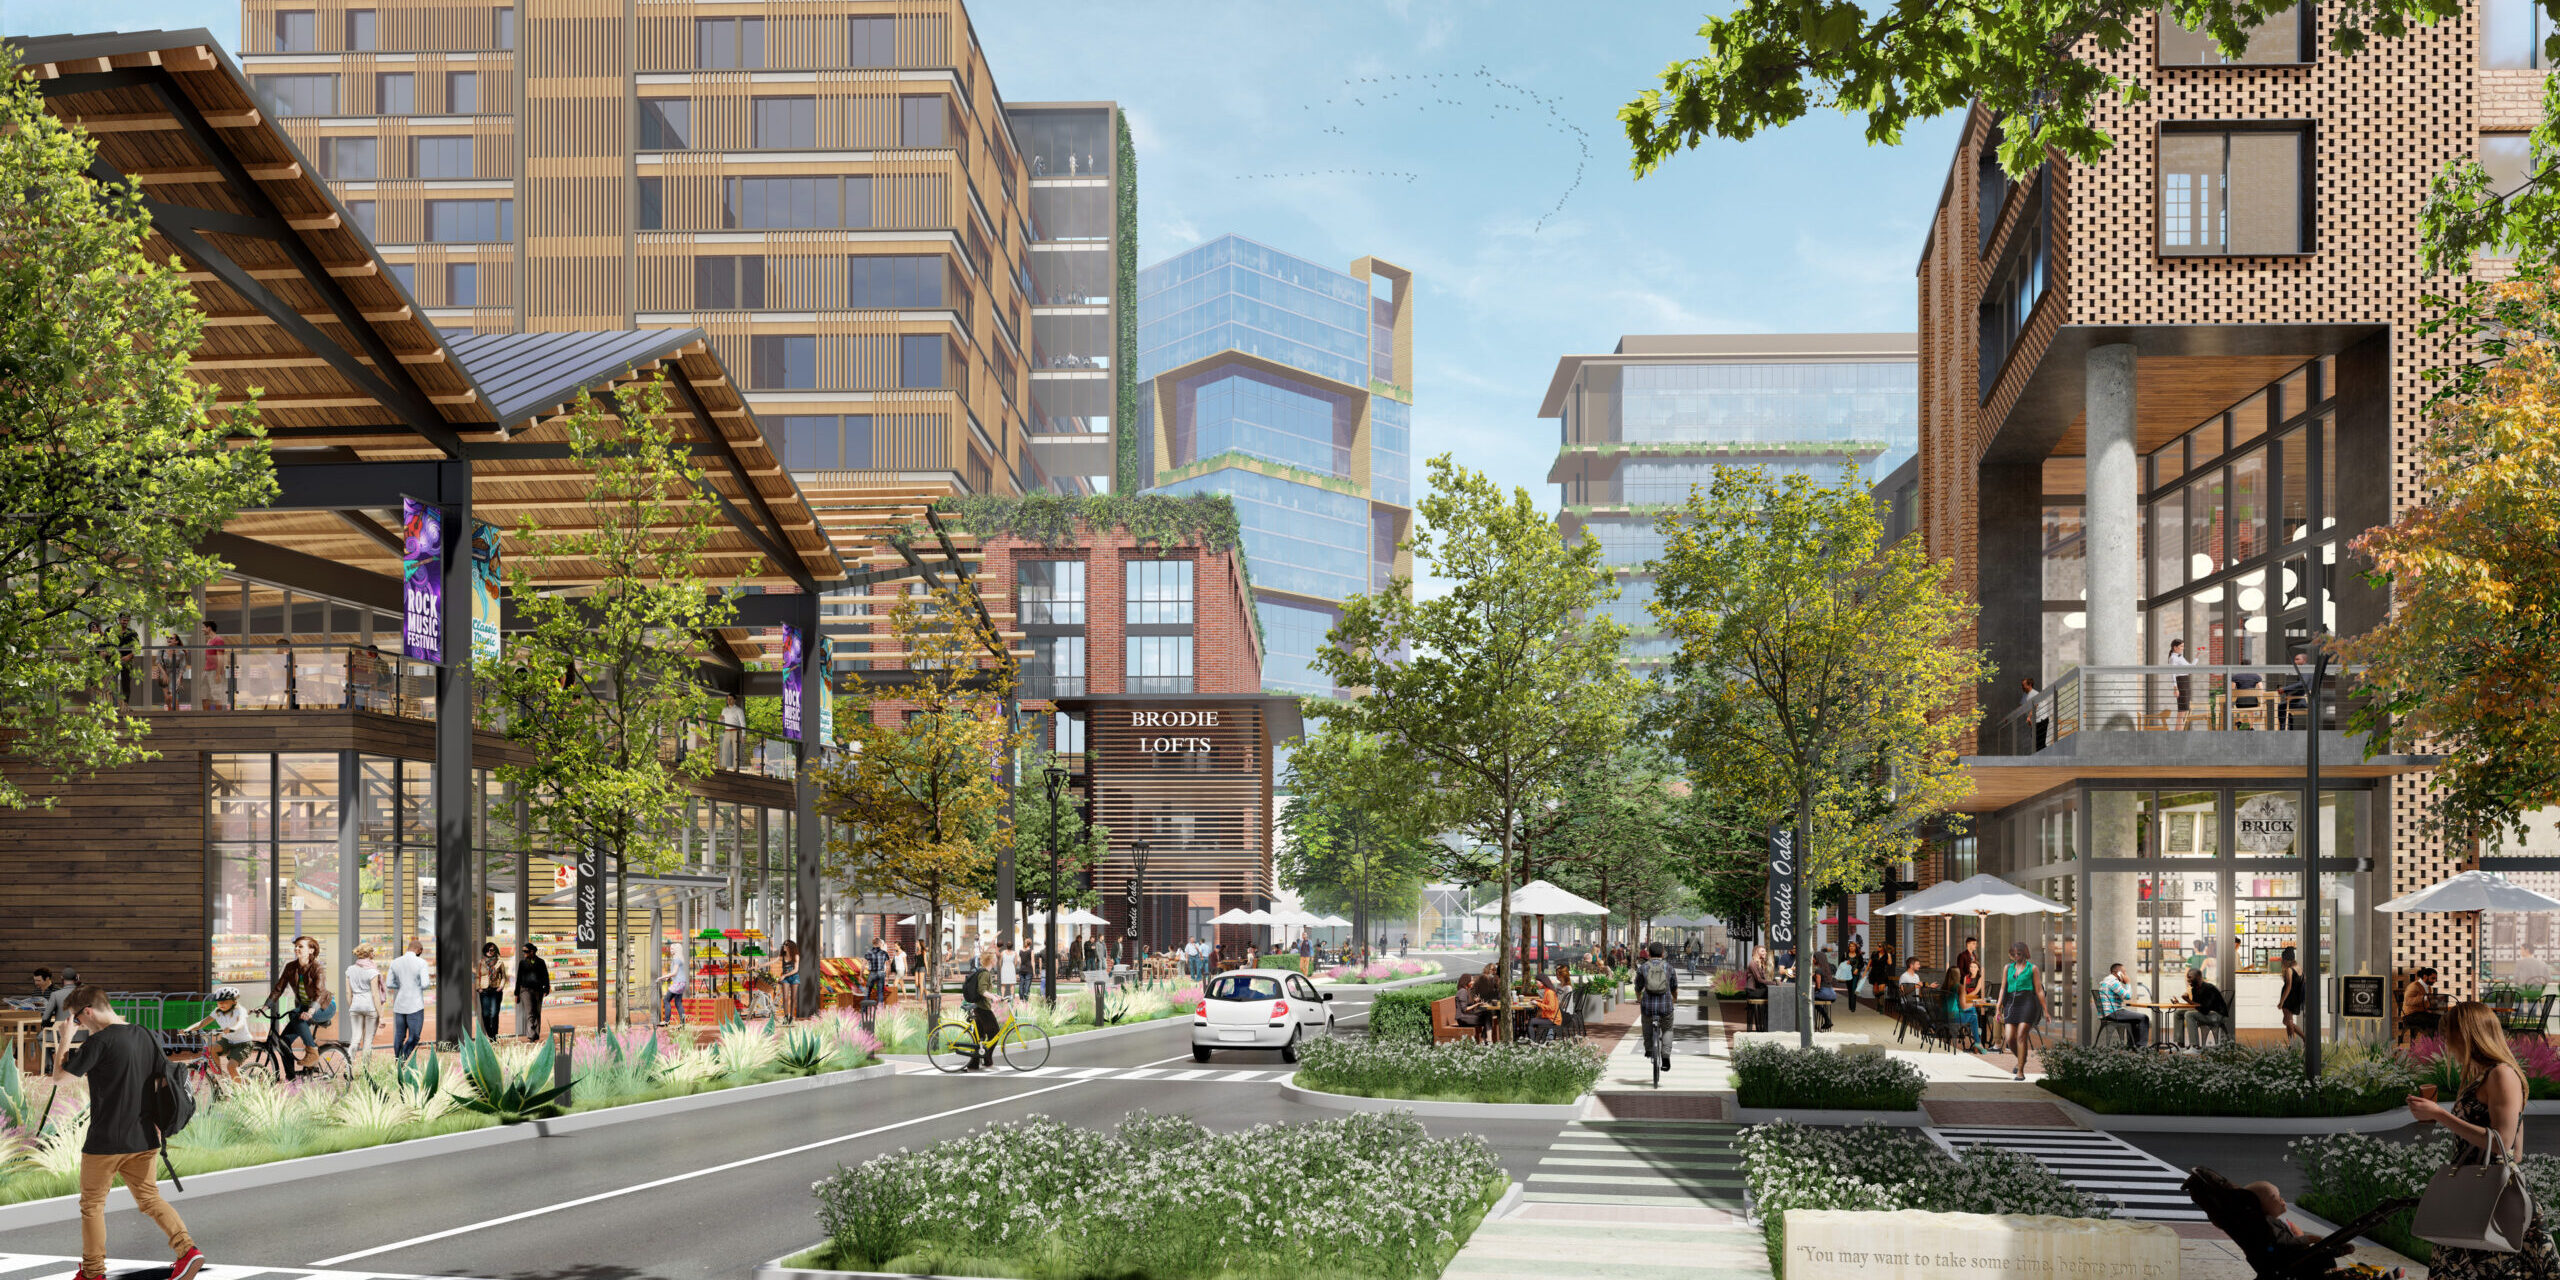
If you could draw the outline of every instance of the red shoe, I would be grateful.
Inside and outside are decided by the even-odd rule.
[[[191,1248],[174,1261],[169,1274],[169,1280],[195,1280],[205,1264],[205,1258],[200,1249]]]

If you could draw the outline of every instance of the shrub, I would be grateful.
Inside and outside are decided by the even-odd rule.
[[[2509,1041],[2527,1080],[2529,1101],[2560,1098],[2560,1049],[2555,1049],[2545,1038],[2517,1038]],[[2418,1038],[2405,1055],[2420,1068],[2420,1081],[2438,1085],[2441,1098],[2457,1097],[2461,1087],[2457,1070],[2444,1056],[2444,1042],[2440,1037],[2427,1036]]]
[[[2159,1054],[2058,1043],[2044,1051],[2044,1088],[2099,1113],[2275,1117],[2366,1115],[2394,1109],[2421,1084],[2419,1069],[2406,1056],[2387,1050],[2360,1052],[2342,1045],[2331,1050],[2318,1083],[2306,1080],[2300,1050],[2228,1044],[2213,1046],[2198,1054]]]
[[[1379,1098],[1507,1103],[1570,1104],[1593,1086],[1604,1067],[1604,1055],[1591,1045],[1579,1041],[1478,1043],[1471,1040],[1438,1045],[1408,1040],[1322,1039],[1309,1042],[1302,1049],[1297,1084],[1329,1092]]]
[[[1824,1048],[1794,1048],[1768,1044],[1745,1044],[1735,1051],[1732,1058],[1740,1105],[1745,1107],[1890,1111],[1916,1110],[1925,1087],[1925,1076],[1911,1063],[1884,1055],[1847,1056]]]
[[[1781,1121],[1744,1130],[1737,1142],[1754,1211],[1760,1221],[1774,1274],[1784,1276],[1784,1218],[1789,1209],[1902,1210],[2103,1218],[2114,1216],[2108,1207],[2066,1183],[2029,1156],[1993,1146],[1971,1146],[1961,1157],[1951,1156],[1914,1131],[1868,1124],[1854,1128],[1808,1128]]]
[[[2312,1136],[2293,1140],[2286,1157],[2303,1175],[2304,1189],[2298,1199],[2303,1207],[2341,1225],[2391,1200],[2420,1196],[2437,1170],[2458,1150],[2457,1142],[2431,1132],[2415,1141],[2397,1141],[2356,1134]],[[2529,1153],[2521,1160],[2526,1180],[2546,1221],[2560,1214],[2560,1157]],[[2429,1260],[2434,1246],[2408,1232],[2413,1209],[2405,1209],[2389,1217],[2371,1233],[2375,1240],[2422,1263]]]
[[[1430,1005],[1440,999],[1454,996],[1457,990],[1455,983],[1430,983],[1380,993],[1372,1004],[1369,1019],[1369,1031],[1372,1038],[1380,1040],[1418,1040],[1428,1044],[1431,1037]]]

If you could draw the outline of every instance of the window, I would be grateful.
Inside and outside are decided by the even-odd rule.
[[[690,98],[643,98],[638,103],[638,147],[647,151],[682,150],[691,148]]]
[[[2550,63],[2544,46],[2554,33],[2537,0],[2481,0],[2481,66],[2494,69],[2542,69]]]
[[[899,145],[903,147],[939,147],[954,144],[946,127],[946,98],[938,95],[905,95],[901,97],[901,121]]]
[[[1086,563],[1081,560],[1027,560],[1017,562],[1017,621],[1027,625],[1083,625],[1086,620]]]
[[[1133,694],[1176,694],[1193,692],[1193,637],[1186,635],[1132,635],[1127,637],[1127,692]]]
[[[369,240],[375,239],[375,202],[371,200],[353,200],[346,203],[350,224]]]
[[[943,388],[947,385],[944,372],[945,350],[949,341],[941,335],[901,335],[899,341],[900,366],[898,387],[909,389]]]
[[[1990,287],[1984,293],[1978,313],[1980,373],[1980,392],[1986,399],[1996,388],[1996,380],[2010,353],[2024,333],[2025,325],[2048,284],[2049,226],[2048,188],[2042,184],[2041,177],[2028,198],[2028,210],[2011,236]]]
[[[2245,130],[2167,131],[2160,136],[2160,253],[2173,256],[2301,253],[2308,251],[2307,131],[2298,127]]]
[[[414,299],[416,293],[415,265],[411,263],[386,263],[386,269],[399,283],[403,290]]]
[[[891,67],[896,65],[894,45],[895,18],[885,16],[857,17],[848,18],[849,36],[848,67]]]
[[[711,255],[696,258],[694,308],[698,310],[755,310],[764,307],[764,258],[760,255]]]
[[[751,357],[754,385],[757,389],[814,389],[816,385],[816,356],[814,335],[759,335],[752,338]]]
[[[448,72],[446,76],[446,112],[450,114],[477,114],[480,108],[477,87],[477,72]]]
[[[333,180],[370,180],[378,177],[377,139],[340,137],[319,139],[321,163],[326,178]]]
[[[763,19],[758,17],[737,18],[701,18],[696,20],[697,67],[709,69],[728,68],[759,68],[763,66]]]
[[[841,467],[841,453],[839,419],[833,415],[786,415],[771,420],[781,433],[783,465],[790,470],[832,470]]]
[[[445,270],[447,306],[478,306],[479,296],[477,285],[479,280],[478,263],[449,263]]]
[[[338,76],[326,74],[305,75],[262,75],[254,77],[253,85],[262,104],[275,116],[323,116],[336,114]]]
[[[425,202],[427,241],[441,243],[487,243],[512,241],[512,199],[465,199],[461,200],[429,200]]]
[[[1080,634],[1053,634],[1027,637],[1029,656],[1022,669],[1021,695],[1028,697],[1078,696],[1085,692],[1087,638]]]
[[[311,10],[288,10],[277,12],[274,16],[273,32],[276,52],[316,52],[316,12]]]
[[[758,97],[753,100],[753,146],[760,149],[808,149],[816,146],[814,97]]]
[[[841,226],[851,229],[866,229],[872,226],[872,179],[868,176],[849,176],[844,179],[841,194]]]
[[[345,49],[351,51],[370,51],[376,49],[376,11],[369,9],[350,10],[345,13]]]
[[[841,226],[839,202],[842,179],[830,177],[793,177],[789,178],[726,178],[723,224],[727,228],[768,229]]]
[[[474,177],[473,154],[473,138],[464,137],[422,137],[412,139],[412,176],[421,179],[454,179]]]
[[[635,184],[634,227],[638,230],[664,230],[663,179],[651,177],[637,179]]]
[[[1134,560],[1127,562],[1127,622],[1132,625],[1187,625],[1193,623],[1193,561],[1186,560]]]
[[[1083,755],[1085,749],[1085,725],[1081,713],[1061,712],[1054,717],[1053,734],[1053,753],[1063,756]]]
[[[2524,186],[2532,174],[2530,159],[2530,135],[2525,133],[2491,133],[2482,135],[2479,160],[2489,177],[2489,187],[2493,194],[2508,194]]]
[[[402,115],[415,113],[415,75],[408,72],[376,74],[376,113],[383,115]]]
[[[2313,55],[2308,38],[2310,28],[2303,6],[2298,6],[2272,14],[2247,33],[2247,44],[2237,59],[2224,53],[2210,33],[2184,28],[2165,7],[2158,13],[2159,66],[2187,66],[2291,64],[2312,61]]]
[[[493,49],[511,49],[515,48],[516,12],[513,8],[500,8],[493,12]]]
[[[871,414],[845,415],[843,419],[844,467],[848,469],[866,469],[873,466],[874,421]]]
[[[939,255],[857,255],[848,261],[848,307],[861,308],[939,307],[945,304],[945,259]]]

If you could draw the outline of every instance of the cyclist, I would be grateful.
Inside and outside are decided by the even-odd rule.
[[[280,997],[290,988],[295,1000],[295,1009],[287,1016],[279,1036],[283,1042],[277,1046],[285,1075],[289,1081],[303,1069],[291,1042],[300,1039],[307,1055],[317,1058],[317,1031],[334,1018],[335,1002],[330,993],[327,974],[320,962],[320,945],[316,938],[305,935],[292,939],[294,957],[274,979],[263,1010],[272,1013]]]
[[[995,980],[992,970],[983,962],[973,967],[964,982],[961,994],[976,1031],[976,1043],[966,1070],[973,1072],[991,1067],[994,1063],[999,1021],[992,1007],[989,987]]]
[[[1635,980],[1644,1027],[1644,1040],[1647,1051],[1654,1057],[1660,1069],[1667,1071],[1670,1067],[1670,1031],[1673,1009],[1678,997],[1677,975],[1665,959],[1663,944],[1655,940],[1647,945],[1644,961],[1637,969]]]
[[[213,1060],[228,1080],[236,1082],[238,1078],[238,1064],[249,1056],[255,1041],[249,1029],[247,1012],[238,1008],[239,998],[235,989],[226,986],[215,991],[215,1009],[204,1018],[183,1030],[190,1032],[210,1030],[216,1032],[201,1052],[201,1056]]]

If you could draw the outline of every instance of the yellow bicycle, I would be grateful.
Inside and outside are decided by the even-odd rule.
[[[1046,1065],[1050,1051],[1050,1037],[1039,1025],[1019,1019],[1017,1006],[1011,1006],[991,1042],[1006,1066],[1019,1071],[1032,1071]],[[946,1020],[936,1025],[925,1041],[928,1058],[936,1068],[945,1072],[961,1072],[981,1051],[981,1043],[975,1023],[965,1017]]]

